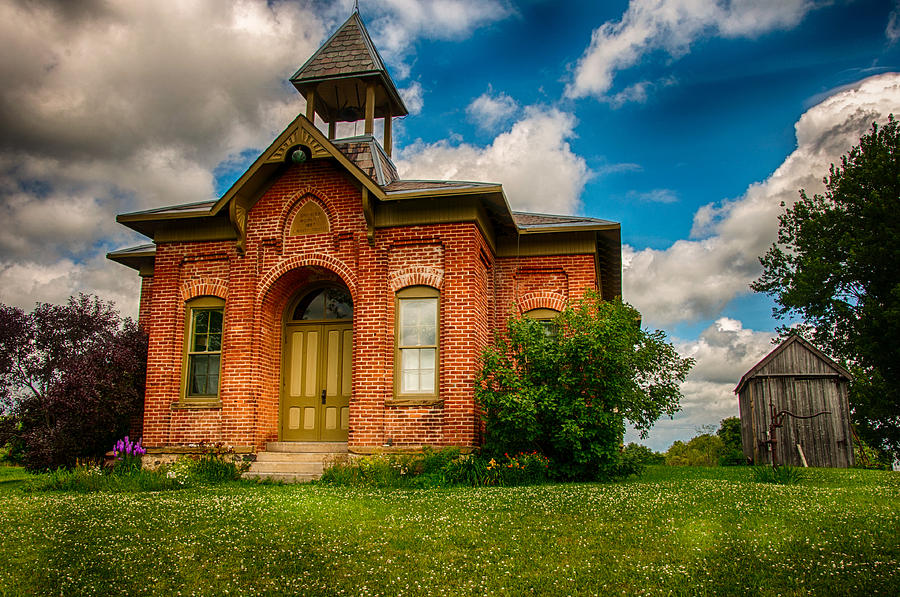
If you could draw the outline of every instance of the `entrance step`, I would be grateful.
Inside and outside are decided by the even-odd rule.
[[[270,452],[287,452],[310,453],[348,453],[348,447],[346,442],[268,442],[266,450]]]
[[[249,479],[278,481],[286,483],[307,482],[320,478],[325,466],[332,461],[348,457],[347,443],[325,442],[269,442],[266,451],[257,452],[257,457],[243,477]]]

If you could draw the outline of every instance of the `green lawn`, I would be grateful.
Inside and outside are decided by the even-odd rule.
[[[161,594],[435,595],[604,594],[703,595],[900,594],[900,473],[861,471],[812,470],[798,486],[774,486],[751,483],[747,469],[679,469],[655,467],[639,480],[616,484],[576,484],[533,487],[392,491],[308,486],[233,485],[155,493],[23,493],[23,474],[19,469],[0,468],[0,595]]]

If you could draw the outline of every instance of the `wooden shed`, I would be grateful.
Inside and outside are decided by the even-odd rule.
[[[854,452],[850,426],[848,387],[851,376],[849,372],[807,341],[798,336],[790,336],[742,377],[735,391],[739,400],[743,448],[745,456],[756,464],[771,463],[771,450],[768,442],[773,413],[785,411],[801,416],[809,416],[826,410],[830,413],[807,419],[784,416],[782,427],[776,430],[778,463],[802,467],[802,452],[809,466],[828,467],[848,467],[854,465]]]

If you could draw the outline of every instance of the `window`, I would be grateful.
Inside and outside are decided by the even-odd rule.
[[[553,309],[541,308],[537,308],[529,311],[525,313],[526,316],[537,321],[542,327],[544,334],[547,338],[556,338],[559,332],[559,328],[555,321],[556,317],[559,316],[559,312]]]
[[[189,302],[187,311],[185,364],[186,376],[184,387],[184,397],[192,399],[213,399],[218,397],[220,377],[224,314],[224,300],[212,297],[202,297]]]
[[[436,397],[437,393],[438,378],[439,294],[436,289],[424,286],[417,286],[404,289],[397,293],[396,310],[396,330],[397,348],[395,358],[395,386],[398,394],[404,396]]]
[[[292,320],[299,321],[334,320],[347,320],[353,318],[353,304],[351,295],[347,289],[332,287],[324,287],[309,292],[299,301],[292,314]]]

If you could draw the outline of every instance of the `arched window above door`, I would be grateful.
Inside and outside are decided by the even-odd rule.
[[[313,290],[305,295],[298,303],[293,312],[291,319],[295,321],[349,320],[353,318],[353,307],[352,298],[348,290],[334,287],[326,287]]]

